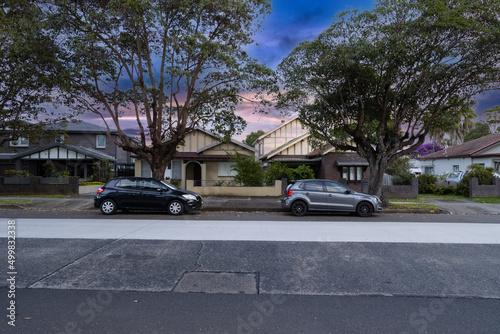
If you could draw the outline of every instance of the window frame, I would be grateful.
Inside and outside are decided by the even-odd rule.
[[[96,135],[96,148],[101,149],[105,149],[106,147],[106,137],[108,136],[104,135]],[[100,145],[99,143],[100,139],[103,139],[103,145]]]
[[[349,166],[342,166],[341,169],[341,178],[347,180],[345,181],[354,182],[361,182],[363,178],[364,168],[363,166],[356,166],[353,165]]]
[[[9,146],[14,147],[29,147],[29,138],[23,137],[19,137],[15,140],[11,140],[9,143]]]

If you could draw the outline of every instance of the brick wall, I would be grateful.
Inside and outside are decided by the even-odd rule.
[[[13,195],[51,195],[58,194],[71,195],[79,193],[79,177],[57,178],[27,177],[0,177],[0,194],[4,196]]]
[[[384,185],[382,188],[383,197],[387,199],[392,198],[418,198],[418,178],[411,178],[411,185]]]
[[[478,178],[470,178],[469,181],[469,197],[500,197],[500,179],[496,178],[493,179],[493,185],[478,185]]]

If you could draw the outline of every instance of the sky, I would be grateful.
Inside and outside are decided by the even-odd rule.
[[[330,26],[336,13],[353,8],[364,10],[370,9],[373,2],[369,0],[306,0],[272,0],[272,13],[264,19],[262,31],[258,32],[254,38],[257,45],[247,49],[251,56],[274,70],[282,59],[288,55],[300,42],[313,39]],[[253,107],[249,105],[242,105],[238,110],[239,114],[247,121],[247,127],[242,135],[234,137],[238,140],[244,140],[247,134],[261,130],[266,132],[271,130],[290,117],[281,115],[277,112],[266,115],[253,113]]]
[[[272,0],[272,13],[265,18],[262,29],[254,37],[256,44],[246,48],[248,52],[253,58],[275,70],[282,59],[288,55],[300,42],[313,39],[330,26],[336,13],[345,10],[355,8],[366,10],[371,9],[374,1],[368,0]],[[290,116],[285,116],[276,111],[266,115],[254,113],[254,107],[248,104],[243,104],[238,107],[237,114],[243,117],[247,122],[247,127],[241,135],[234,136],[234,138],[241,141],[245,139],[248,134],[261,130],[268,132],[280,124],[282,120],[290,119]],[[478,96],[476,112],[481,115],[484,110],[500,104],[500,95],[498,91]],[[103,125],[101,119],[90,119],[94,124]]]

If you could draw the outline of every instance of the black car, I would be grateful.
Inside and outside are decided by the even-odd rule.
[[[94,207],[99,208],[102,214],[109,215],[114,213],[118,210],[145,210],[166,211],[171,214],[175,215],[179,215],[186,211],[196,210],[200,210],[203,204],[202,197],[196,193],[179,189],[165,182],[150,178],[132,177],[120,177],[111,179],[107,184],[99,189],[94,199]]]

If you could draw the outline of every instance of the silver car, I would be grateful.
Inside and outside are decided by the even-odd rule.
[[[295,181],[286,188],[286,196],[282,199],[281,204],[282,208],[289,209],[295,216],[303,216],[309,211],[355,212],[360,216],[365,217],[371,216],[375,212],[380,212],[382,209],[382,202],[377,196],[356,192],[344,185],[330,180],[313,179],[311,180],[301,180]]]

